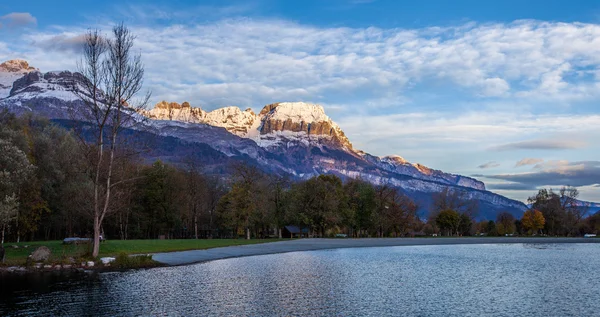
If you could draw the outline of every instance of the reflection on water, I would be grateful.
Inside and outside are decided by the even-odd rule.
[[[600,244],[565,244],[559,245],[468,245],[362,248],[290,253],[222,260],[190,266],[67,277],[55,274],[23,277],[0,277],[0,316],[20,315],[119,316],[137,315],[150,316],[164,315],[207,316],[480,316],[595,316],[600,310],[600,274],[598,268],[600,261]]]

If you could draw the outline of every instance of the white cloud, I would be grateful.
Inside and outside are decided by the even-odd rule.
[[[0,16],[0,29],[12,29],[33,26],[37,25],[37,19],[28,12],[15,12]]]
[[[278,20],[230,19],[195,24],[187,19],[196,13],[170,12],[159,6],[128,11],[134,19],[144,21],[146,25],[131,25],[146,68],[146,87],[153,91],[153,100],[187,101],[207,109],[228,105],[258,109],[270,102],[300,100],[322,103],[330,115],[337,121],[357,147],[379,155],[401,154],[415,161],[427,156],[436,168],[452,167],[451,172],[461,172],[459,163],[471,169],[483,162],[496,160],[506,167],[528,154],[519,153],[517,157],[494,157],[511,153],[484,151],[490,147],[518,145],[531,140],[571,141],[593,150],[600,135],[600,114],[570,111],[586,102],[594,105],[600,98],[600,25],[595,24],[518,21],[511,23],[483,24],[471,23],[447,28],[402,29],[319,27]],[[86,26],[76,27],[57,26],[43,31],[30,31],[20,41],[0,42],[0,59],[24,58],[43,70],[74,69],[78,55],[74,53]],[[231,7],[212,16],[213,20],[252,8]],[[164,21],[182,21],[167,26]],[[464,151],[477,154],[466,158]],[[156,18],[163,23],[149,23]],[[445,90],[451,98],[445,99]]]
[[[385,98],[402,101],[410,90],[438,85],[462,88],[472,96],[532,100],[587,100],[598,97],[599,85],[595,82],[583,81],[574,75],[600,65],[600,26],[589,24],[522,21],[506,24],[467,24],[456,27],[416,29],[344,28],[321,28],[277,20],[234,19],[195,25],[133,26],[147,68],[148,86],[160,100],[168,97],[200,103],[212,100],[194,92],[202,84],[227,84],[233,87],[220,89],[234,99],[243,99],[256,108],[278,96],[275,91],[300,91],[285,99],[305,98],[307,92],[312,100],[327,103],[341,103],[344,96],[349,100]],[[78,30],[62,31],[58,29],[30,34],[25,39],[28,46],[16,44],[35,60],[32,64],[49,64],[45,61],[73,60],[63,49],[77,43],[77,38],[86,28]],[[161,8],[146,11],[162,20]],[[179,15],[170,12],[166,18],[172,19]],[[175,87],[187,87],[176,92]],[[241,86],[249,88],[242,92]]]
[[[584,148],[588,143],[582,140],[574,139],[537,139],[533,140],[522,141],[505,144],[500,145],[492,147],[490,149],[498,151],[525,150],[562,150]]]
[[[515,166],[516,167],[526,166],[529,165],[534,165],[543,162],[544,160],[540,158],[524,158],[516,163]]]
[[[502,164],[500,164],[494,161],[489,161],[491,162],[488,162],[478,166],[478,168],[483,169],[488,169],[498,167]]]
[[[415,137],[422,141],[429,140],[437,140],[443,142],[449,140],[459,140],[472,146],[474,144],[483,150],[489,147],[503,147],[509,141],[550,133],[558,135],[564,138],[569,135],[573,135],[572,140],[561,140],[560,142],[579,145],[599,135],[600,115],[540,115],[524,112],[520,113],[504,112],[471,112],[459,114],[455,111],[439,112],[431,111],[400,114],[369,116],[363,114],[346,116],[337,122],[346,130],[353,131],[362,131],[358,137],[366,141],[370,139],[390,139],[396,137]]]
[[[557,160],[538,164],[534,167],[533,171],[525,173],[491,175],[483,176],[489,178],[503,180],[513,183],[506,184],[509,186],[512,184],[517,187],[527,185],[532,187],[541,186],[593,186],[597,181],[600,176],[600,161],[592,161],[570,162],[566,160]]]

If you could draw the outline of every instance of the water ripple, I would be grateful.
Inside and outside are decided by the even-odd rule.
[[[600,309],[597,291],[600,286],[600,274],[596,266],[600,261],[600,246],[595,244],[570,244],[526,245],[469,245],[359,248],[290,253],[222,260],[190,266],[69,277],[61,276],[0,277],[0,316],[52,315],[57,316],[515,316],[594,316]]]

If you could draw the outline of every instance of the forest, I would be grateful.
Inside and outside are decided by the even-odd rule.
[[[240,162],[232,165],[227,175],[211,175],[193,161],[170,165],[160,161],[146,162],[140,153],[122,152],[114,167],[115,187],[101,228],[102,236],[109,239],[206,238],[278,238],[285,226],[292,225],[305,229],[309,237],[331,237],[342,234],[352,237],[394,237],[436,235],[451,235],[455,236],[525,234],[579,236],[588,233],[597,233],[600,228],[600,214],[586,216],[586,210],[577,204],[577,189],[565,187],[556,192],[550,189],[543,189],[529,199],[532,208],[519,219],[508,213],[500,213],[495,220],[476,222],[478,205],[459,190],[448,188],[431,196],[431,207],[427,215],[417,215],[417,204],[396,188],[388,185],[373,185],[359,179],[342,179],[334,175],[324,175],[302,180],[267,174],[255,167]],[[91,237],[93,228],[94,174],[88,161],[90,156],[75,132],[44,119],[31,116],[18,117],[3,110],[0,114],[0,227],[3,241],[57,240],[67,237]]]

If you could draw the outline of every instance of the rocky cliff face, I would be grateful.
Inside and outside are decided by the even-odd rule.
[[[352,145],[338,125],[335,123],[326,115],[322,106],[318,105],[301,102],[284,102],[267,105],[263,108],[259,114],[261,122],[261,126],[259,127],[260,135],[267,135],[276,134],[279,132],[289,132],[305,134],[309,139],[312,136],[323,139],[323,143],[352,150]]]
[[[18,59],[13,59],[15,60],[10,60],[0,64],[0,72],[10,72],[14,73],[21,72],[27,72],[37,70],[37,69],[29,65],[27,61]]]
[[[153,109],[141,112],[143,115],[151,119],[158,120],[169,120],[192,123],[202,123],[206,113],[200,108],[193,108],[188,102],[184,102],[181,104],[174,102],[161,101],[155,105]]]
[[[150,110],[142,111],[141,114],[153,120],[160,120],[177,121],[189,123],[201,123],[224,128],[230,132],[242,137],[253,139],[262,147],[273,147],[290,142],[299,141],[305,139],[322,144],[352,149],[352,145],[343,132],[325,113],[323,108],[319,105],[300,102],[286,102],[267,105],[256,115],[250,108],[243,111],[237,107],[226,107],[207,112],[198,107],[193,107],[187,102],[181,103],[161,101]]]
[[[14,81],[9,97],[13,97],[22,94],[32,93],[37,95],[45,93],[49,95],[55,94],[58,98],[76,98],[76,96],[73,92],[73,87],[86,79],[80,74],[67,71],[53,72],[42,73],[38,71],[33,71],[26,74],[22,77]],[[62,92],[62,96],[58,96],[61,92]]]
[[[74,87],[78,87],[86,79],[80,74],[75,72],[65,71],[56,71],[44,73],[32,67],[25,61],[10,61],[0,65],[10,65],[0,67],[0,77],[8,88],[3,91],[0,88],[0,93],[5,92],[0,97],[0,107],[8,109],[17,114],[30,112],[53,119],[66,119],[71,117],[69,110],[75,105],[81,104],[81,101],[73,91]]]
[[[161,120],[176,121],[190,123],[199,123],[208,124],[212,126],[222,127],[237,135],[245,135],[253,125],[256,119],[254,112],[250,108],[243,111],[236,107],[228,107],[217,109],[208,113],[199,107],[192,107],[187,101],[181,104],[174,102],[161,101],[155,105],[153,109],[141,111],[141,114],[153,120]]]

